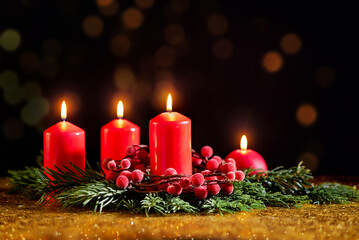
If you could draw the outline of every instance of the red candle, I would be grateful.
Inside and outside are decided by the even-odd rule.
[[[63,165],[73,170],[76,170],[68,163],[70,162],[78,167],[83,170],[85,170],[85,134],[84,130],[65,120],[67,115],[66,103],[63,100],[61,110],[61,115],[62,121],[56,124],[45,130],[43,135],[44,145],[44,167],[55,170],[54,164],[62,170],[66,171]]]
[[[109,170],[106,170],[103,166],[103,161],[107,158],[118,160],[123,159],[126,155],[126,150],[128,146],[140,144],[140,128],[135,124],[123,118],[123,104],[120,100],[117,106],[117,115],[118,119],[114,119],[114,120],[108,123],[101,128],[101,165],[104,172],[106,175]]]
[[[191,121],[188,117],[176,112],[172,112],[172,99],[170,93],[167,100],[167,112],[162,113],[150,120],[149,127],[149,136],[150,158],[151,173],[159,175],[163,175],[167,168],[175,168],[178,174],[192,174],[192,156],[191,133]]]
[[[243,135],[241,139],[241,149],[239,149],[235,150],[228,155],[227,155],[225,159],[232,158],[236,161],[236,165],[238,169],[246,169],[250,167],[253,169],[261,169],[265,171],[269,170],[268,169],[265,161],[261,155],[255,151],[250,149],[247,149],[247,139],[245,135]],[[259,171],[256,171],[251,174],[253,174]]]

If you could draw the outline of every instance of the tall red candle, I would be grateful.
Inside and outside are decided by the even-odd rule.
[[[67,171],[62,165],[63,165],[73,170],[75,169],[68,163],[70,162],[78,167],[83,170],[85,170],[85,134],[84,130],[69,122],[65,121],[67,114],[66,103],[64,101],[62,102],[61,115],[62,121],[56,124],[45,130],[43,135],[44,153],[44,167],[51,169],[56,170],[55,165],[62,170]]]
[[[126,150],[128,146],[140,144],[140,128],[135,124],[123,118],[123,104],[120,100],[117,106],[117,114],[118,118],[108,123],[101,128],[101,165],[103,170],[106,175],[109,170],[108,170],[103,167],[103,163],[106,158],[109,158],[119,160],[126,156]]]
[[[162,113],[150,120],[149,127],[149,136],[150,158],[151,173],[160,175],[164,173],[167,168],[175,168],[178,174],[192,174],[192,156],[191,133],[191,121],[188,117],[176,112],[172,112],[172,101],[170,93],[167,100],[167,112]]]
[[[246,169],[250,167],[253,169],[263,169],[261,170],[266,171],[268,170],[267,165],[265,161],[261,155],[255,151],[251,149],[247,149],[247,139],[245,135],[243,135],[241,139],[241,149],[234,150],[234,151],[227,155],[225,159],[232,158],[236,161],[237,170],[238,169]],[[256,172],[261,171],[259,170],[252,173],[252,174]]]

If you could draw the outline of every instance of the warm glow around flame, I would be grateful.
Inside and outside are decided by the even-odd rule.
[[[123,102],[121,101],[119,101],[117,107],[117,116],[120,120],[121,119],[123,118],[124,110]]]
[[[66,120],[67,116],[67,109],[65,101],[63,101],[61,107],[61,118],[64,122]]]
[[[172,99],[171,94],[168,94],[167,101],[167,108],[166,108],[168,112],[172,112]]]
[[[241,139],[240,146],[242,151],[243,149],[244,151],[247,150],[247,138],[244,134]]]

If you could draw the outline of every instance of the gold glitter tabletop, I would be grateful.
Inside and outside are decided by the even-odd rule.
[[[301,208],[278,208],[270,207],[266,210],[255,210],[251,212],[241,212],[234,214],[226,214],[222,216],[215,214],[202,215],[174,214],[163,217],[155,215],[148,217],[141,215],[133,215],[126,213],[105,213],[98,215],[86,210],[63,210],[58,207],[40,206],[34,201],[18,195],[9,195],[5,192],[10,188],[8,179],[0,178],[0,239],[307,239],[359,239],[359,203],[355,203],[340,205],[326,205],[318,206],[308,204]],[[359,182],[350,182],[354,184]]]

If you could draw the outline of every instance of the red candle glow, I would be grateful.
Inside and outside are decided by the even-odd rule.
[[[75,169],[68,163],[70,162],[85,171],[85,134],[84,130],[67,121],[66,122],[67,113],[66,104],[63,100],[61,110],[61,119],[63,120],[56,124],[45,130],[43,135],[44,147],[44,167],[55,170],[54,164],[62,170],[67,171],[62,165],[63,165],[73,170]]]
[[[263,169],[264,171],[268,171],[267,166],[265,161],[261,155],[255,151],[250,149],[247,149],[247,139],[245,135],[243,135],[241,139],[241,149],[239,149],[235,150],[228,155],[227,155],[225,159],[232,158],[236,161],[236,165],[238,169],[246,169],[250,167],[253,169]]]
[[[191,133],[191,121],[188,117],[176,112],[172,112],[172,101],[171,94],[169,94],[167,100],[167,112],[162,113],[150,120],[149,127],[149,136],[150,158],[151,173],[159,175],[163,174],[167,168],[175,168],[178,174],[192,174],[192,156]]]
[[[106,169],[102,166],[104,159],[109,158],[119,160],[123,159],[126,155],[126,150],[128,146],[140,144],[140,128],[135,124],[123,118],[124,109],[122,101],[119,101],[117,108],[117,115],[118,119],[114,119],[114,120],[108,123],[101,128],[101,165],[104,172],[106,174],[110,171]]]

